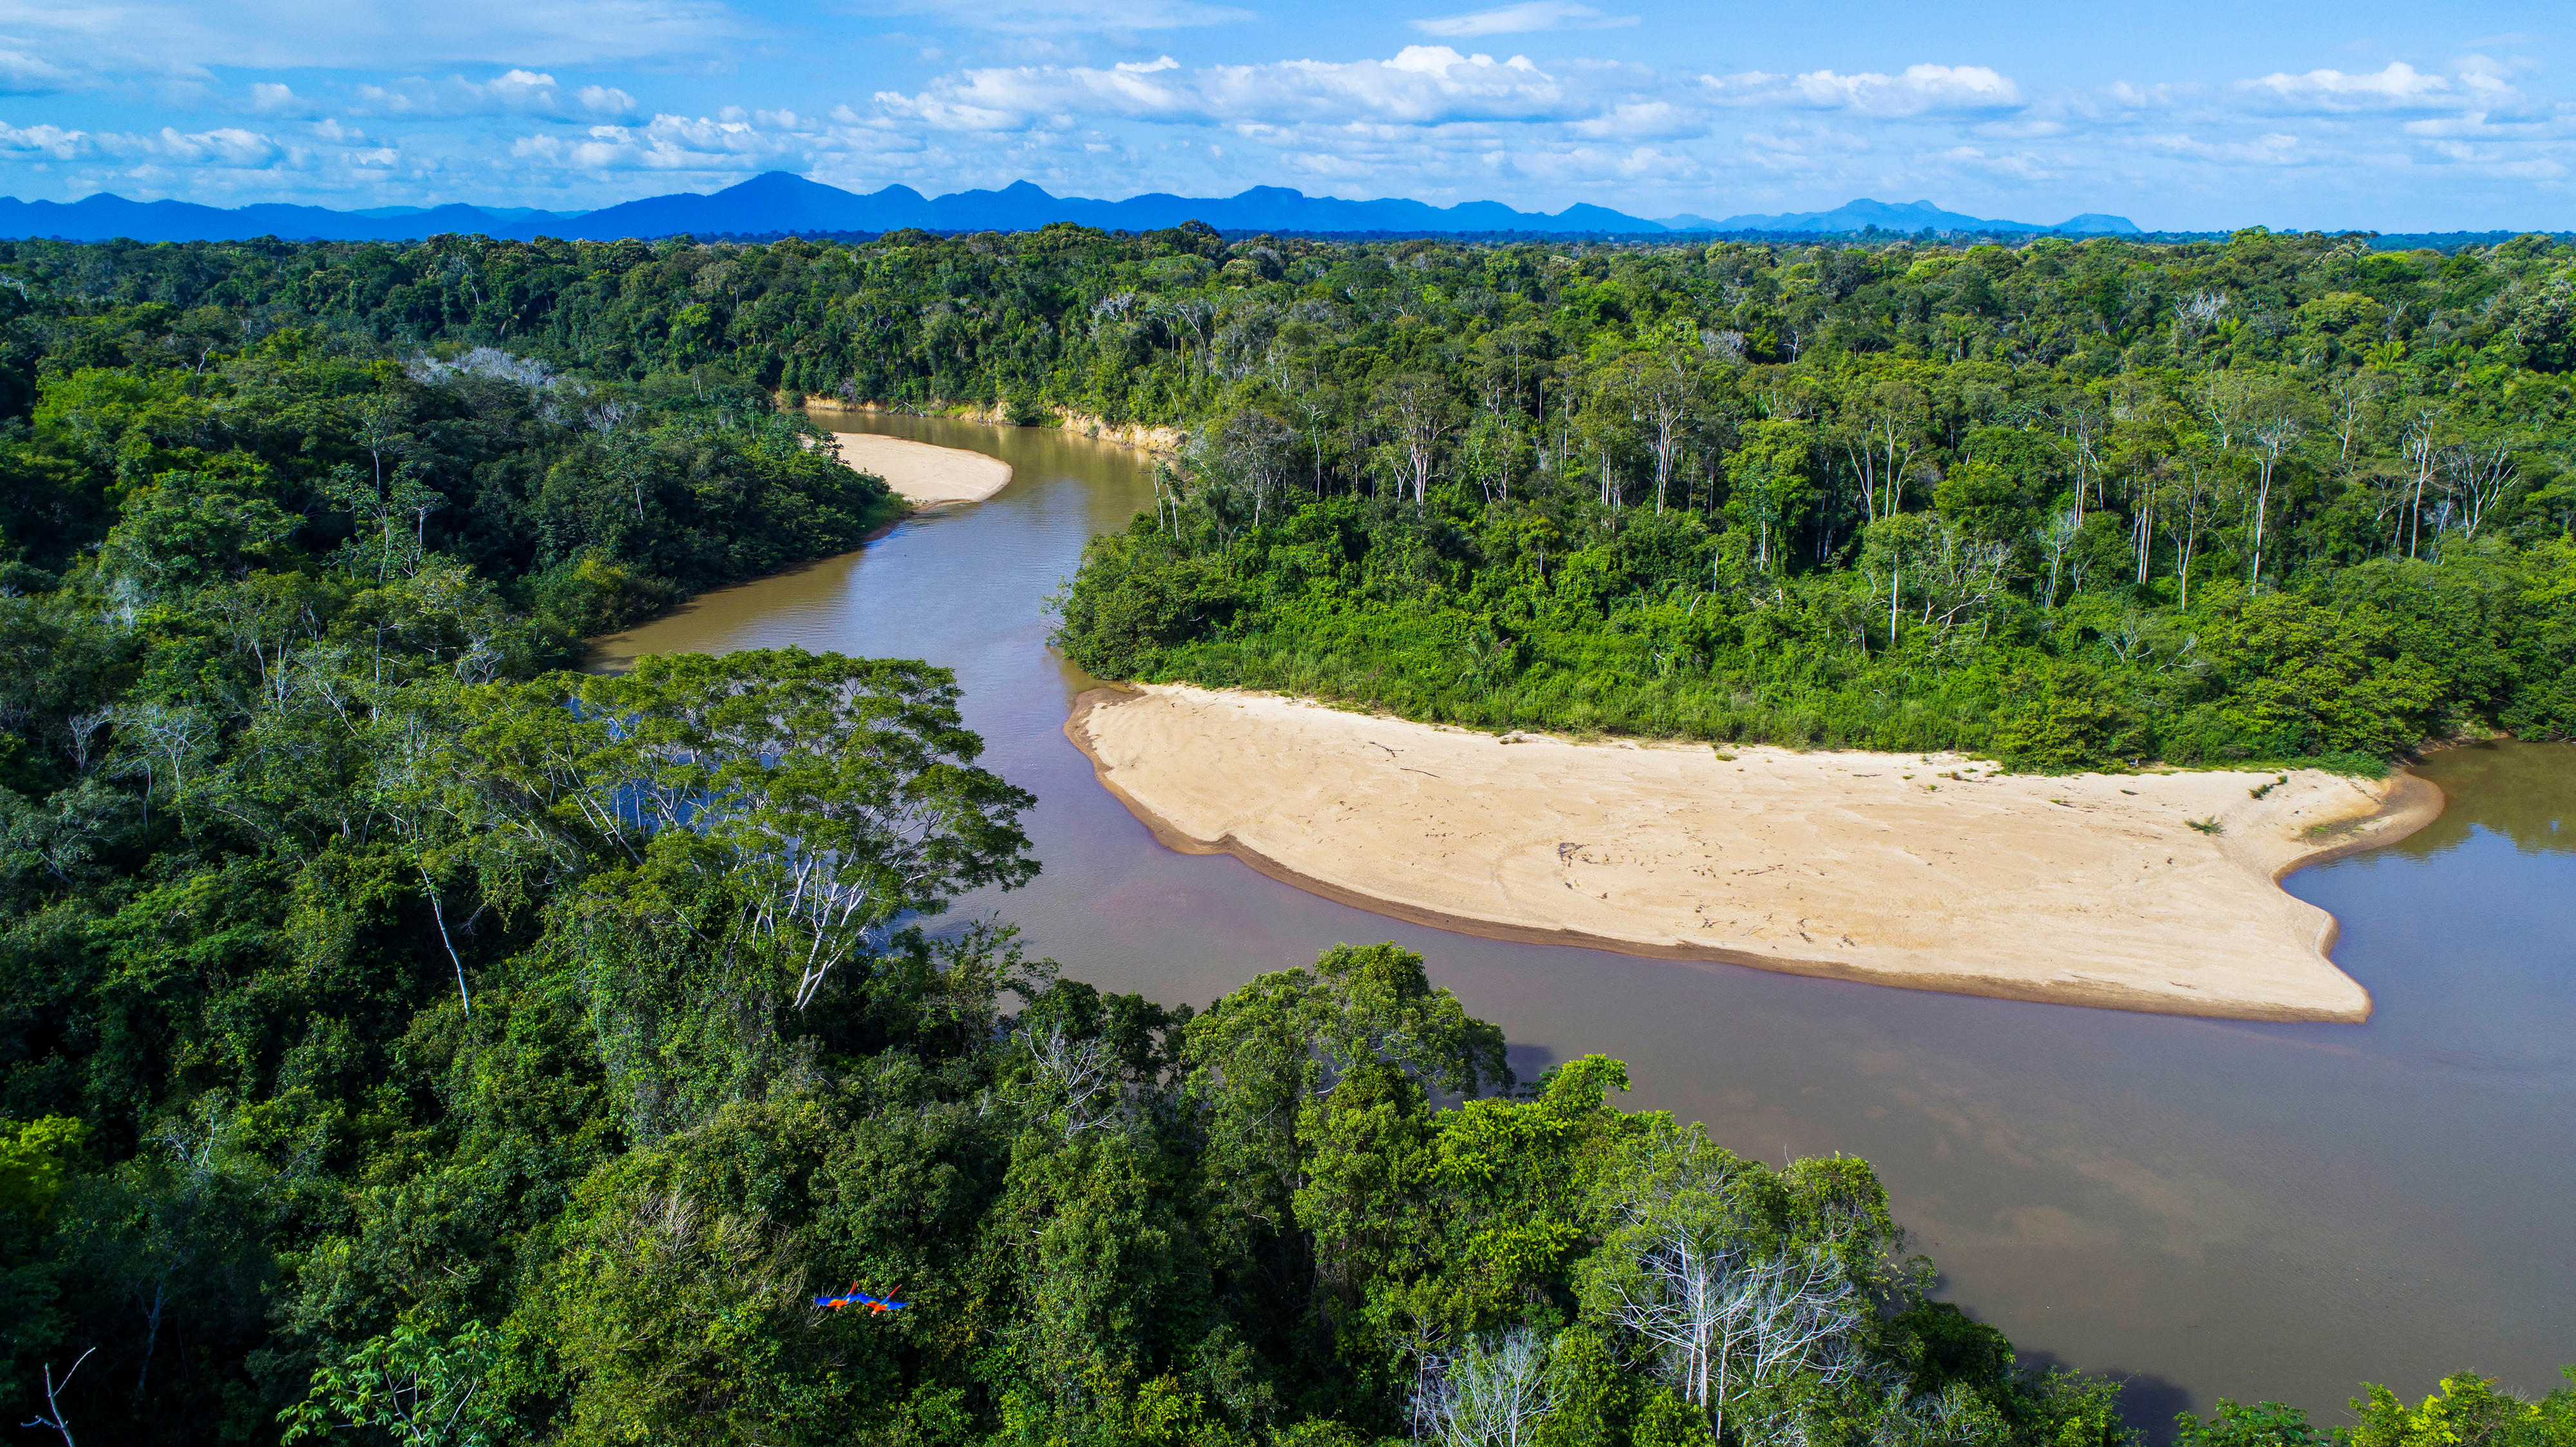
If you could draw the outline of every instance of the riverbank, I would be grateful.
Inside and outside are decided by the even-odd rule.
[[[1057,406],[1049,406],[1050,420],[1043,424],[1071,434],[1155,453],[1175,453],[1188,444],[1190,434],[1184,429],[1136,423],[1112,423],[1100,417]],[[967,402],[934,402],[925,410],[911,410],[874,401],[852,403],[820,394],[807,394],[800,403],[789,394],[782,393],[777,400],[781,409],[828,414],[924,415],[998,426],[1018,426],[1001,406]]]
[[[1012,480],[1013,468],[999,459],[979,453],[871,433],[832,432],[843,464],[880,476],[901,497],[918,509],[981,501],[998,492]]]
[[[1009,463],[985,453],[871,433],[833,433],[842,463],[885,479],[897,500],[883,505],[892,514],[858,540],[862,545],[879,541],[914,512],[989,499],[1013,481],[1014,469]],[[684,630],[751,626],[777,586],[835,560],[829,557],[808,559],[764,577],[745,580],[694,594],[616,632],[584,639],[583,669],[598,672],[623,671],[644,653],[659,651],[645,641],[667,632],[676,619],[690,618]]]
[[[1604,742],[1441,728],[1265,695],[1149,685],[1085,693],[1064,726],[1104,784],[1171,848],[1233,854],[1274,877],[1360,908],[1462,932],[1975,995],[2221,1018],[2361,1022],[2371,997],[2330,962],[2334,918],[2282,892],[2276,881],[2302,864],[2398,840],[2440,814],[2440,790],[2407,774],[2376,782],[2320,773],[2182,772],[2062,777],[2004,775],[1963,757]]]

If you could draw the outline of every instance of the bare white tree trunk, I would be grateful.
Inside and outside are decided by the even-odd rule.
[[[1416,1387],[1412,1407],[1416,1438],[1451,1447],[1526,1447],[1535,1441],[1540,1424],[1559,1406],[1547,1377],[1548,1349],[1528,1327],[1521,1327],[1489,1341],[1470,1341],[1458,1356],[1435,1364]]]

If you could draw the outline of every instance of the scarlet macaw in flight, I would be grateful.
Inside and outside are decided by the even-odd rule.
[[[910,1303],[891,1299],[892,1293],[882,1296],[860,1292],[855,1281],[847,1293],[814,1298],[814,1305],[835,1310],[854,1305],[866,1308],[872,1316],[905,1309]]]

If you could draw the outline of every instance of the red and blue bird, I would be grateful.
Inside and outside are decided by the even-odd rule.
[[[845,1294],[814,1297],[814,1305],[837,1311],[845,1307],[857,1306],[863,1308],[873,1315],[906,1309],[911,1303],[892,1299],[892,1292],[881,1296],[860,1291],[855,1281]]]

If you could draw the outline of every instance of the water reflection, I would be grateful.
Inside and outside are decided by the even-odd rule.
[[[2489,741],[2438,750],[2417,770],[2453,794],[2473,796],[2479,803],[2475,810],[2453,810],[2395,847],[2398,852],[2421,858],[2458,847],[2478,832],[2500,835],[2523,851],[2576,851],[2576,784],[2576,743]]]

